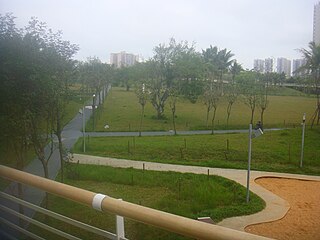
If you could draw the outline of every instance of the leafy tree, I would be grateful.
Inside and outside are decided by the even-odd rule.
[[[230,59],[235,55],[226,49],[218,50],[218,46],[212,47],[210,44],[210,47],[205,50],[202,50],[202,55],[205,62],[207,66],[207,71],[212,79],[215,76],[219,77],[218,78],[221,90],[222,90],[222,78],[224,73],[227,72],[233,61],[233,60]]]
[[[260,116],[260,120],[263,127],[264,121],[264,113],[268,106],[269,102],[268,98],[269,92],[269,84],[274,74],[272,73],[265,73],[262,77],[263,82],[260,83],[260,86],[258,100],[258,104],[260,108],[261,112]]]
[[[320,45],[316,45],[315,42],[310,42],[309,45],[309,50],[305,49],[300,50],[306,60],[306,65],[301,68],[302,72],[303,70],[307,70],[310,74],[312,79],[313,79],[313,84],[315,88],[316,98],[316,109],[314,114],[312,118],[312,127],[316,121],[317,126],[320,122]]]
[[[139,103],[141,106],[141,114],[140,123],[139,132],[139,136],[141,136],[142,126],[142,125],[144,114],[145,104],[146,106],[148,95],[147,90],[145,88],[145,84],[141,84],[143,85],[141,87],[137,87],[136,92],[136,94],[138,98]]]
[[[182,53],[174,62],[173,67],[173,74],[178,86],[178,92],[192,103],[195,103],[200,95],[202,95],[203,91],[203,80],[204,64],[200,54],[192,51],[186,53]]]
[[[174,135],[177,135],[175,120],[176,114],[176,108],[177,96],[178,98],[177,94],[177,90],[175,88],[171,88],[169,94],[169,104],[172,114],[172,120],[174,131]]]
[[[250,123],[253,124],[255,108],[256,108],[258,101],[258,78],[257,80],[258,74],[255,72],[246,71],[248,72],[244,72],[238,76],[238,81],[243,98],[244,103],[250,108],[251,112],[251,114]]]
[[[149,79],[150,99],[151,103],[157,112],[157,118],[160,119],[163,117],[164,109],[165,104],[169,96],[169,92],[174,80],[174,73],[173,69],[175,60],[183,54],[187,54],[194,51],[194,46],[189,46],[188,42],[182,42],[178,43],[172,38],[168,45],[164,44],[161,44],[154,48],[155,53],[152,59],[147,63],[149,75],[148,73]]]
[[[230,72],[232,75],[232,84],[234,84],[236,75],[237,75],[243,70],[241,64],[238,64],[236,60],[234,60],[231,65],[230,68]]]
[[[237,85],[233,83],[233,84],[228,85],[226,91],[226,98],[228,103],[226,111],[227,113],[227,127],[228,129],[229,121],[233,104],[235,103],[238,97],[239,93],[239,89]]]
[[[211,126],[212,134],[214,134],[214,131],[216,112],[222,93],[221,94],[221,89],[217,84],[213,84],[211,88],[210,87],[212,101],[213,113],[212,119],[211,122]]]

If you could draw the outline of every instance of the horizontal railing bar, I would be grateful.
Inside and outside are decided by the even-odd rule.
[[[38,212],[40,212],[56,219],[67,223],[80,228],[91,232],[101,236],[106,237],[113,240],[116,240],[116,234],[111,233],[107,231],[100,229],[84,223],[65,216],[48,210],[23,200],[10,195],[3,192],[0,192],[0,196],[7,199],[17,203],[25,206]]]
[[[13,210],[4,206],[1,206],[0,204],[0,209],[20,218],[33,224],[38,226],[39,227],[56,234],[60,236],[64,237],[71,240],[82,240],[79,238],[52,227],[42,223],[38,221],[28,217]]]
[[[37,240],[45,240],[45,239],[37,235],[35,235],[35,234],[24,229],[19,226],[18,226],[11,222],[1,217],[0,218],[0,222],[1,222],[16,230],[17,230],[25,235]],[[11,238],[14,239],[16,238]]]
[[[231,240],[235,239],[240,240],[265,240],[270,238],[263,237],[223,227],[194,220],[157,210],[156,210],[106,196],[101,202],[101,207],[102,211],[109,212],[157,227],[186,236],[198,239],[210,239]],[[47,179],[24,172],[11,168],[0,165],[0,176],[41,189],[45,191],[86,205],[92,207],[93,199],[97,194],[93,192],[64,184]]]
[[[2,230],[0,230],[0,236],[3,236],[5,238],[3,239],[12,240],[17,240],[19,239],[15,238]],[[0,221],[1,223],[1,218]]]

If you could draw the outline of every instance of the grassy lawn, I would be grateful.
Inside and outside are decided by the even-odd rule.
[[[95,131],[139,131],[139,126],[141,109],[134,91],[128,92],[121,88],[112,88],[102,108],[97,110]],[[300,123],[303,113],[306,113],[309,119],[314,112],[316,104],[314,97],[308,97],[297,91],[286,88],[273,90],[277,95],[282,94],[286,94],[286,96],[276,96],[274,95],[269,97],[269,105],[264,115],[265,121],[265,127],[280,127],[296,125]],[[199,100],[195,105],[184,99],[178,99],[176,111],[176,122],[177,130],[187,130],[210,129],[210,119],[209,122],[209,127],[206,127],[206,110],[205,105]],[[150,102],[147,102],[143,122],[143,131],[151,131],[155,130],[162,131],[166,131],[173,129],[170,109],[167,103],[165,110],[165,115],[166,119],[159,120],[155,118],[156,113]],[[229,128],[247,128],[250,121],[250,110],[240,98],[233,106],[229,123]],[[227,103],[225,99],[222,99],[218,106],[215,124],[217,129],[226,129],[226,111]],[[92,131],[92,118],[87,122],[87,131]],[[260,117],[260,110],[257,106],[255,117],[255,123]],[[111,127],[107,130],[103,128],[107,123]]]
[[[86,154],[144,161],[168,163],[228,168],[239,168],[244,169],[247,167],[248,149],[248,138],[247,134],[218,134],[214,135],[167,136],[143,137],[101,137],[91,138],[86,147]],[[307,128],[305,137],[304,164],[303,169],[299,168],[301,141],[301,128],[290,129],[278,131],[267,132],[262,136],[253,140],[252,147],[252,169],[269,171],[312,174],[320,175],[320,127],[312,129]],[[82,139],[79,139],[75,145],[73,151],[78,153],[82,153]],[[229,143],[229,150],[227,150],[227,140]]]
[[[77,180],[67,179],[65,183],[78,187],[105,194],[117,198],[122,198],[123,200],[175,214],[195,219],[198,217],[209,216],[216,222],[228,217],[250,214],[260,211],[265,207],[264,201],[255,195],[251,194],[251,200],[249,204],[245,204],[246,194],[245,188],[235,182],[216,176],[212,176],[167,172],[145,171],[133,169],[120,169],[103,166],[83,165],[71,164],[72,170],[79,173],[79,177]],[[50,195],[49,208],[55,211],[95,226],[115,232],[115,216],[110,214],[101,213],[79,204]],[[183,237],[127,219],[125,219],[125,230],[127,239],[185,239]],[[68,225],[51,220],[49,224],[58,227],[64,231],[74,233],[85,239],[100,239],[100,238],[76,229]],[[56,236],[45,233],[45,239],[56,239]],[[43,222],[44,218],[40,214],[36,217]],[[38,231],[34,226],[33,231]]]

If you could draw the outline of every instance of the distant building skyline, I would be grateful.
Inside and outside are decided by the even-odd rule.
[[[286,58],[280,57],[282,58],[277,58],[277,65],[276,72],[280,74],[283,73],[285,74],[287,78],[290,77],[291,77],[291,60],[290,60]]]
[[[305,74],[306,71],[298,71],[297,73],[297,70],[301,67],[306,64],[306,60],[304,59],[293,59],[292,64],[292,75],[295,76],[303,76],[301,75]]]
[[[315,42],[318,46],[320,43],[320,2],[319,2],[314,6],[313,23],[313,42]]]
[[[111,53],[110,56],[110,64],[115,66],[117,68],[132,66],[133,65],[139,61],[139,57],[140,56],[129,53],[124,52],[126,51],[122,51],[118,53]]]
[[[257,72],[264,73],[264,60],[262,59],[254,59],[254,70]]]

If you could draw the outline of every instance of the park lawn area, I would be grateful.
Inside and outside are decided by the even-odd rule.
[[[141,109],[134,91],[126,91],[121,88],[112,88],[104,104],[96,112],[96,120],[95,131],[138,131],[140,125]],[[316,108],[316,101],[314,97],[300,96],[269,96],[269,104],[264,115],[264,122],[265,128],[276,127],[281,127],[297,125],[301,122],[303,113],[307,113],[308,122]],[[177,102],[176,111],[176,126],[177,130],[194,130],[211,129],[211,113],[209,119],[209,127],[206,126],[206,107],[201,100],[194,104],[183,98],[179,98]],[[160,120],[156,119],[156,112],[149,101],[147,102],[143,121],[142,131],[166,131],[173,129],[172,120],[172,115],[168,104],[166,104],[165,111],[165,118]],[[251,111],[249,107],[244,104],[243,100],[240,96],[232,108],[229,124],[229,129],[236,129],[247,128],[250,121]],[[226,129],[226,116],[227,100],[221,99],[218,106],[215,122],[215,129]],[[260,121],[260,110],[257,105],[254,118],[254,122]],[[92,117],[88,122],[86,127],[86,131],[93,131]],[[285,90],[278,91],[278,94],[294,91],[284,88]],[[108,129],[103,128],[107,123],[111,127]]]
[[[194,219],[198,217],[210,216],[216,222],[228,217],[251,214],[262,210],[265,206],[265,202],[255,194],[251,193],[250,203],[246,205],[246,189],[242,186],[233,181],[217,176],[211,176],[170,172],[144,171],[131,168],[127,169],[115,168],[104,166],[70,164],[67,169],[70,176],[78,176],[76,179],[66,178],[66,184],[89,190],[95,192],[101,193],[133,203]],[[109,231],[115,232],[115,216],[111,214],[103,213],[94,210],[85,206],[51,195],[49,196],[49,209],[62,214]],[[184,237],[171,233],[127,219],[125,219],[125,230],[127,239],[186,239]],[[50,219],[49,224],[69,233],[73,233],[85,239],[103,239],[86,233],[73,227]],[[56,239],[56,237],[37,229],[36,227],[32,227],[32,231],[42,235],[47,239]],[[44,217],[38,214],[36,218],[41,221],[45,221]]]
[[[161,136],[125,137],[91,137],[86,142],[86,154],[124,159],[140,160],[141,161],[204,166],[211,167],[247,169],[248,149],[248,134],[216,134],[214,135]],[[252,169],[258,170],[320,175],[320,127],[306,128],[303,168],[299,168],[301,144],[301,127],[297,128],[278,131],[266,131],[263,136],[253,139],[252,148]],[[82,139],[79,139],[72,150],[77,153],[82,153]],[[227,142],[229,142],[229,149],[227,149]]]

